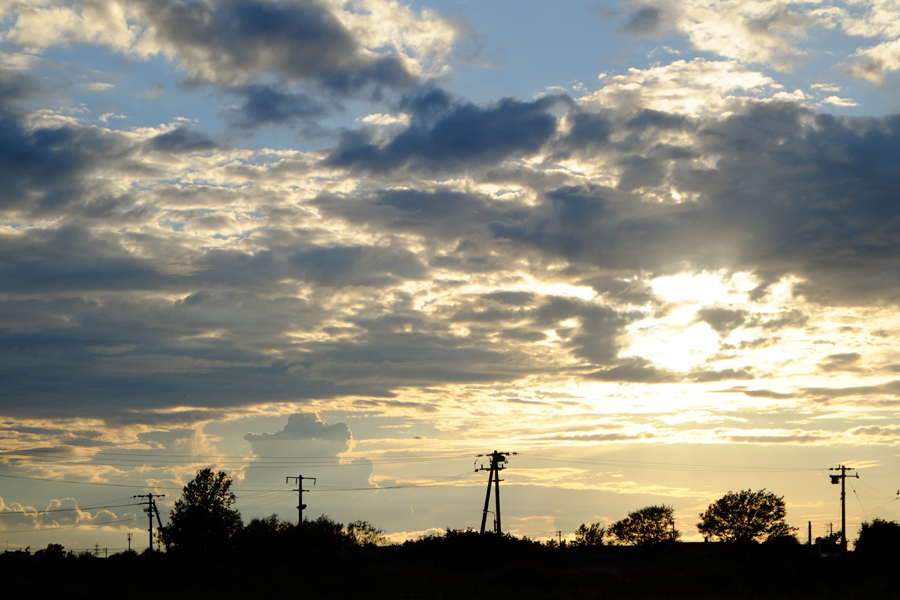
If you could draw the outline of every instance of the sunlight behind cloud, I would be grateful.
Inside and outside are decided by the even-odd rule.
[[[650,281],[650,285],[656,294],[667,302],[688,302],[709,305],[717,303],[742,302],[746,300],[746,294],[758,284],[750,273],[737,273],[730,276],[723,272],[716,273],[706,272],[699,273],[682,273],[677,275],[660,277]]]

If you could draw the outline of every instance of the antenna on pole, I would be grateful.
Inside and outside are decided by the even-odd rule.
[[[858,472],[848,476],[847,472],[855,469],[840,464],[837,468],[829,468],[829,471],[840,471],[840,475],[830,475],[831,483],[837,485],[839,482],[841,486],[841,530],[840,534],[842,553],[846,555],[847,551],[846,522],[846,499],[845,482],[847,477],[854,477],[859,478]]]
[[[499,484],[501,480],[499,478],[499,471],[506,468],[507,457],[518,454],[515,452],[498,452],[496,450],[489,454],[480,454],[475,456],[478,458],[489,458],[489,466],[485,466],[485,461],[476,461],[476,465],[475,472],[484,471],[489,471],[488,484],[482,518],[480,533],[484,534],[485,530],[489,504],[492,484],[496,483],[495,493],[494,532],[499,535],[502,533]]]

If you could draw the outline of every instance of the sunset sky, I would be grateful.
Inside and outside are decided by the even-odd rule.
[[[398,541],[441,530],[480,526],[487,474],[475,471],[480,452],[516,452],[500,484],[503,530],[540,539],[569,535],[580,523],[611,523],[650,503],[672,505],[684,540],[696,542],[698,514],[728,491],[763,488],[782,496],[802,542],[840,524],[840,487],[829,484],[828,469],[843,464],[857,469],[846,487],[850,539],[863,519],[899,519],[900,334],[900,0],[546,2],[450,0],[403,3],[380,0],[0,0],[0,545],[125,548],[147,546],[147,520],[131,496],[158,493],[163,517],[199,468],[211,467],[231,473],[241,515],[297,518],[297,496],[286,477],[308,476],[307,516],[369,521]]]

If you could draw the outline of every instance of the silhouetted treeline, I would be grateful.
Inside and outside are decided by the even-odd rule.
[[[479,534],[471,530],[452,530],[388,546],[378,529],[361,520],[346,526],[324,516],[304,522],[303,528],[274,516],[245,523],[231,544],[214,554],[173,552],[119,553],[107,559],[69,555],[58,544],[39,553],[0,553],[0,565],[5,597],[125,598],[246,598],[269,594],[300,595],[317,598],[469,598],[487,594],[492,598],[619,598],[764,599],[794,598],[814,600],[854,597],[894,598],[900,577],[890,565],[900,558],[896,535],[900,526],[879,521],[863,527],[858,551],[841,558],[822,558],[814,547],[783,540],[748,544],[671,542],[647,546],[549,544],[507,535]],[[851,571],[854,577],[838,576]]]

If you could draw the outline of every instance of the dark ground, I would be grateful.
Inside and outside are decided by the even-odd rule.
[[[819,600],[861,598],[876,600],[900,598],[900,576],[895,559],[879,563],[857,557],[822,558],[807,546],[773,548],[757,545],[743,548],[682,544],[647,550],[631,548],[547,548],[540,545],[471,539],[438,541],[383,548],[360,547],[331,551],[296,552],[263,550],[241,556],[118,555],[105,559],[84,557],[66,558],[0,555],[3,598],[126,598],[130,599],[195,598],[487,598],[491,599],[524,598],[694,599],[699,600],[738,599],[800,599]]]

